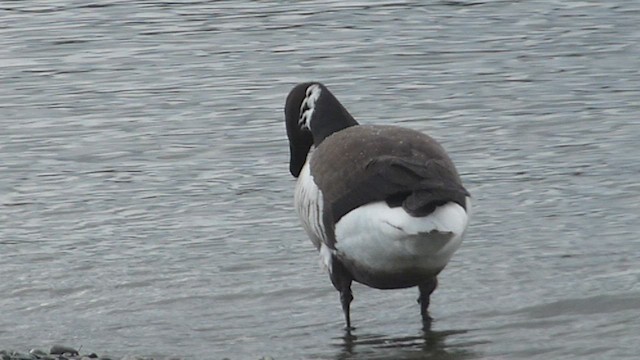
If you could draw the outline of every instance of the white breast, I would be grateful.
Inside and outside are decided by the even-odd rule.
[[[320,252],[322,264],[330,271],[332,270],[332,251],[326,244],[326,235],[323,222],[322,223],[323,198],[322,193],[316,185],[310,172],[309,164],[310,158],[301,170],[296,185],[294,197],[295,209],[306,232],[312,242]]]
[[[316,247],[320,249],[322,243],[325,236],[324,227],[322,221],[322,217],[323,201],[321,192],[315,183],[310,173],[309,161],[306,162],[300,173],[296,185],[294,198],[295,208],[306,232]]]
[[[460,245],[469,220],[467,212],[458,204],[450,202],[439,207],[432,213],[424,217],[413,217],[400,207],[391,208],[384,202],[376,202],[356,208],[340,219],[335,228],[337,252],[362,267],[375,271],[392,272],[412,268],[420,268],[430,271],[438,271],[443,268]],[[467,197],[467,210],[471,206]]]

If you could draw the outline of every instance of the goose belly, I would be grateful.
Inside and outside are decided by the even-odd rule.
[[[384,202],[375,202],[355,209],[347,214],[335,226],[336,244],[335,254],[354,275],[355,280],[370,286],[380,288],[398,288],[415,286],[427,278],[437,275],[445,266],[460,245],[469,220],[467,212],[464,208],[453,202],[446,203],[427,216],[421,217],[412,217],[400,207],[391,208]],[[469,209],[469,199],[467,199],[467,209]]]

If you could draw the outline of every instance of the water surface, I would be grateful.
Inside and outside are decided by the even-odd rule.
[[[639,155],[640,131],[640,6],[630,1],[594,2],[541,0],[537,1],[366,1],[314,2],[246,1],[101,1],[4,2],[0,7],[0,297],[0,348],[24,350],[60,342],[104,354],[166,357],[256,359],[267,354],[277,359],[636,359],[640,329]],[[338,298],[294,214],[283,115],[284,97],[295,83],[310,80],[323,80],[361,123],[401,125],[430,133],[448,148],[474,198],[473,220],[463,245],[441,277],[431,307],[435,322],[427,334],[420,329],[416,290],[380,291],[354,285],[353,320],[358,330],[345,338]]]

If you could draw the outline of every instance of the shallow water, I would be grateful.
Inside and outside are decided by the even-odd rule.
[[[522,2],[504,1],[386,1],[317,3],[176,1],[87,1],[7,2],[0,5],[0,317],[0,348],[24,349],[62,343],[103,354],[167,357],[251,359],[269,355],[277,359],[636,359],[640,329],[639,155],[640,131],[640,5],[630,1],[591,2],[548,0]],[[448,148],[474,198],[473,220],[462,247],[442,275],[430,309],[436,321],[425,335],[420,329],[415,289],[385,292],[354,285],[354,337],[345,337],[338,298],[294,215],[282,108],[287,93],[295,83],[312,79],[324,81],[360,122],[371,124],[398,124],[430,133]]]

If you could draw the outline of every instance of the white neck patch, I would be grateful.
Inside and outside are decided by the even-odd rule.
[[[311,84],[306,90],[306,96],[301,105],[300,112],[300,117],[298,123],[301,128],[306,128],[311,130],[311,120],[315,107],[316,102],[319,97],[321,93],[321,87],[317,84]]]

